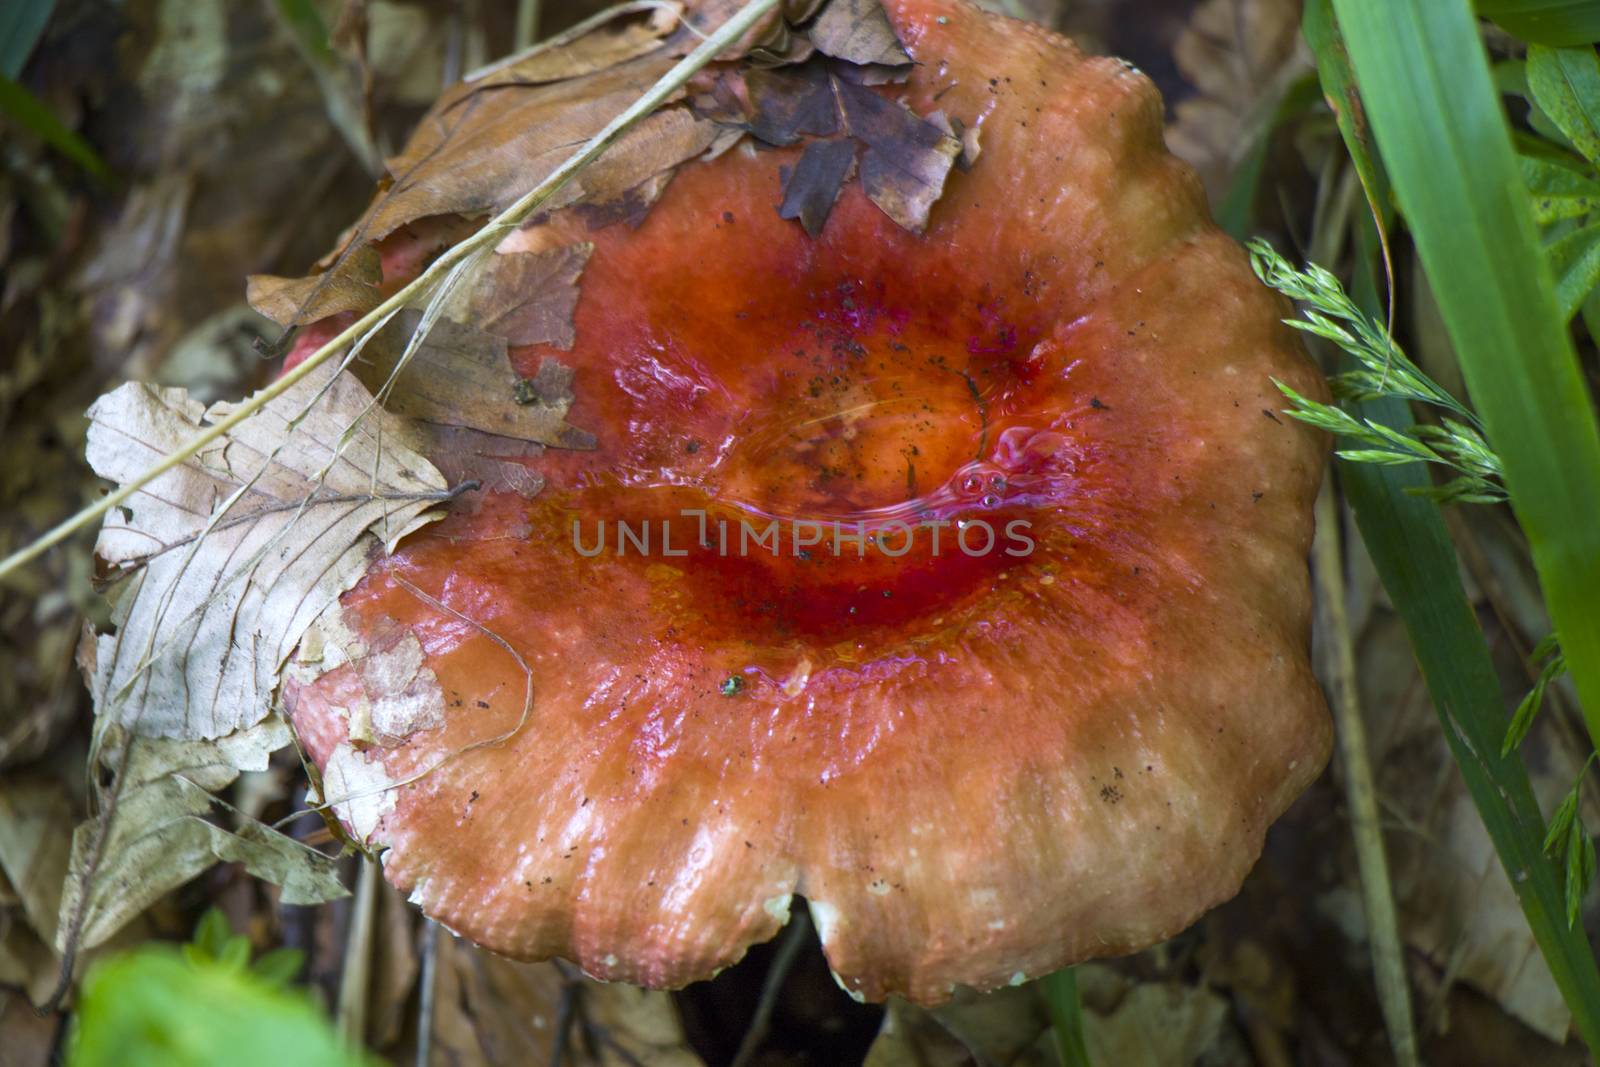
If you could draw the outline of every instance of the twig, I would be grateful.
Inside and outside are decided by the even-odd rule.
[[[423,917],[421,938],[421,973],[419,979],[418,1034],[415,1067],[429,1067],[433,1032],[434,1008],[437,978],[439,925],[431,919]]]
[[[1356,679],[1355,653],[1346,610],[1340,512],[1330,480],[1325,481],[1316,503],[1317,534],[1313,547],[1314,563],[1331,655],[1331,677],[1326,679],[1336,724],[1336,731],[1370,941],[1375,980],[1390,1041],[1399,1067],[1416,1067],[1419,1063],[1416,1033],[1374,783]]]
[[[337,1017],[340,1030],[350,1048],[364,1048],[366,1027],[367,1007],[372,969],[372,941],[377,892],[377,862],[363,858],[360,863],[338,994]]]
[[[130,764],[132,748],[139,738],[130,730],[125,732],[122,751],[109,788],[105,807],[100,816],[89,851],[89,857],[62,945],[62,958],[56,986],[37,1011],[41,1015],[55,1013],[70,987],[84,924],[89,913],[95,879],[106,850],[122,789],[122,784]],[[91,768],[98,759],[98,752],[90,756]]]
[[[808,911],[800,910],[791,920],[765,977],[757,1007],[730,1067],[746,1067],[755,1057],[768,1033],[773,1012],[784,982],[811,934],[811,924]]]
[[[540,0],[518,0],[514,33],[514,50],[520,52],[533,44],[538,36],[541,4]]]
[[[551,1067],[561,1067],[566,1060],[571,1031],[576,1021],[576,1010],[580,987],[577,978],[567,977],[562,988],[554,1030],[549,1061]]]
[[[474,254],[494,246],[543,206],[579,172],[613,145],[627,130],[661,106],[706,65],[779,6],[779,0],[751,0],[541,182],[473,234],[450,248],[412,281],[294,367],[191,440],[92,505],[77,512],[22,549],[0,561],[0,578],[13,572],[97,520],[167,472],[178,467],[293,386],[384,318],[395,313],[439,282],[452,268]]]

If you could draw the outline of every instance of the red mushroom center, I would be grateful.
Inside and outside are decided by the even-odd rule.
[[[626,407],[625,417],[602,418],[622,440],[602,441],[602,463],[581,456],[565,461],[582,468],[533,503],[533,537],[560,537],[570,559],[591,558],[597,585],[608,568],[625,565],[650,576],[660,616],[671,620],[679,640],[781,647],[799,642],[840,663],[868,659],[961,622],[966,610],[987,595],[1004,593],[1008,573],[1029,561],[1041,540],[1062,535],[1040,519],[1070,499],[1084,448],[1060,431],[1058,387],[1065,370],[1037,324],[1037,306],[1012,309],[1002,295],[961,290],[882,268],[867,277],[819,271],[797,280],[801,293],[779,286],[745,287],[718,297],[698,272],[656,280],[610,341],[611,401]]]

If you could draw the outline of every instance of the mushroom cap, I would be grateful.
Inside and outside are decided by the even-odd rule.
[[[839,982],[856,997],[942,1001],[958,984],[986,989],[1166,939],[1236,892],[1271,823],[1325,766],[1331,729],[1308,663],[1310,512],[1327,446],[1322,434],[1279,416],[1275,378],[1312,397],[1326,390],[1240,249],[1208,220],[1200,182],[1163,148],[1161,100],[1147,78],[1117,60],[1086,57],[1062,37],[954,0],[887,0],[889,18],[916,62],[907,84],[875,90],[979,128],[983,153],[970,170],[953,172],[922,236],[898,227],[851,181],[816,239],[774,210],[800,149],[738,150],[682,166],[642,224],[590,230],[564,212],[538,231],[541,240],[592,241],[569,351],[513,349],[523,374],[552,354],[576,370],[571,422],[596,433],[595,451],[546,454],[541,495],[471,494],[373,568],[316,626],[286,673],[283,694],[298,733],[351,832],[385,851],[385,875],[435,919],[491,949],[518,958],[568,957],[599,978],[668,988],[710,976],[777,931],[803,893]],[[908,552],[791,550],[792,519],[951,521],[939,557],[922,529]],[[1031,553],[952,551],[961,520],[1026,521]],[[583,556],[601,520],[652,524],[653,552]],[[738,519],[780,520],[781,553],[716,551],[720,519],[737,538]],[[707,548],[684,509],[706,512]]]

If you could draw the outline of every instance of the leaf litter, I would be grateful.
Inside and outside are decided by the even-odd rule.
[[[573,369],[547,357],[529,379],[512,370],[510,347],[570,348],[582,269],[592,246],[531,247],[523,232],[457,266],[424,306],[408,308],[362,339],[343,366],[322,365],[187,461],[175,464],[108,514],[95,551],[108,570],[112,614],[107,632],[87,635],[79,656],[97,706],[98,763],[112,772],[99,815],[75,831],[55,940],[66,956],[101,942],[160,897],[220,859],[281,886],[285,902],[314,903],[343,893],[329,859],[239,813],[225,830],[213,795],[290,740],[285,725],[269,716],[283,669],[311,624],[363,575],[370,557],[439,515],[439,507],[469,489],[539,492],[538,458],[546,448],[594,448],[594,437],[565,420],[576,394]],[[574,209],[594,228],[622,221],[638,226],[679,165],[725,151],[748,133],[773,143],[807,142],[774,210],[819,234],[843,184],[859,173],[865,194],[900,225],[920,233],[962,146],[941,115],[924,118],[867,87],[894,84],[909,59],[873,0],[833,0],[837,8],[802,3],[757,25],[689,86],[669,96],[542,206],[544,213]],[[336,316],[370,314],[416,266],[392,262],[380,241],[403,228],[446,246],[464,222],[516,203],[645,93],[704,36],[688,23],[719,26],[739,5],[711,0],[686,12],[671,4],[629,4],[545,45],[474,75],[439,98],[388,170],[377,197],[320,272],[300,279],[257,274],[248,283],[250,305],[290,331]],[[88,458],[98,476],[124,484],[235,408],[227,403],[205,407],[182,390],[131,383],[103,397],[91,408]],[[392,731],[381,699],[370,727],[378,739]],[[333,800],[362,782],[323,782]]]

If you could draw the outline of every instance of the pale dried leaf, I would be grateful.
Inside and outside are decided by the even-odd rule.
[[[122,745],[133,744],[123,776],[113,787],[119,791],[110,827],[98,850],[94,845],[102,830],[96,820],[81,824],[73,834],[69,873],[61,904],[56,950],[64,951],[80,901],[84,904],[78,946],[85,950],[101,943],[160,898],[218,862],[236,862],[257,877],[280,886],[285,904],[317,904],[344,895],[334,862],[254,820],[239,818],[232,832],[211,820],[216,804],[211,792],[225,787],[243,771],[265,770],[271,752],[290,742],[286,724],[272,719],[213,742],[189,742],[140,737],[112,728],[101,761],[110,768],[123,764]],[[93,865],[93,882],[85,890]]]
[[[448,494],[444,478],[426,459],[401,444],[401,427],[391,415],[370,408],[371,397],[356,379],[329,366],[309,375],[196,457],[154,480],[106,517],[96,553],[126,576],[111,616],[115,630],[98,637],[90,683],[99,715],[148,735],[193,739],[217,737],[260,721],[268,713],[280,668],[311,619],[362,575],[369,553],[428,520],[424,513]],[[182,391],[131,383],[100,399],[91,409],[87,456],[97,475],[123,482],[191,439],[208,419],[221,418],[232,407],[220,404],[205,412]],[[241,498],[213,524],[220,506],[237,491]]]
[[[857,64],[909,64],[911,60],[898,39],[879,0],[831,0],[809,29],[808,36],[819,52]]]
[[[1170,1064],[1247,1064],[1252,1062],[1229,1023],[1230,1006],[1222,996],[1208,989],[1175,983],[1140,983],[1132,988],[1113,1011],[1103,1015],[1087,1010],[1083,1018],[1090,1061],[1099,1064],[1116,1064],[1122,1067],[1163,1067]]]
[[[597,72],[646,54],[660,46],[664,37],[677,27],[683,4],[662,1],[661,6],[645,13],[620,11],[614,19],[575,39],[542,42],[529,52],[513,55],[470,74],[464,80],[441,95],[439,103],[445,106],[472,93],[496,86],[525,86],[565,80]]]
[[[289,327],[311,323],[331,315],[347,312],[365,313],[378,305],[381,299],[378,286],[382,280],[382,259],[374,247],[364,246],[347,253],[326,272],[301,278],[287,278],[268,275],[251,275],[247,281],[247,301],[253,309],[282,326]]]
[[[72,806],[60,782],[40,778],[14,777],[0,785],[0,870],[19,900],[29,925],[42,941],[53,941],[63,882],[66,874],[72,819]]]
[[[1199,6],[1173,48],[1173,56],[1182,74],[1196,87],[1198,93],[1177,103],[1166,137],[1171,150],[1200,171],[1214,197],[1220,195],[1238,162],[1262,134],[1279,97],[1290,81],[1310,70],[1310,58],[1299,32],[1300,4],[1297,0],[1209,0]]]
[[[568,1035],[565,1063],[570,1067],[701,1067],[702,1061],[690,1048],[669,993],[594,981],[552,963],[523,964],[501,958],[440,932],[433,1063],[511,1063],[533,1067],[553,1067],[551,1055],[563,997],[568,987],[581,1004],[576,1032]],[[592,1030],[589,1036],[581,1031],[585,1021]],[[602,1033],[605,1040],[586,1040]]]
[[[1009,1064],[1013,1067],[1055,1067],[1057,1062],[1049,1032],[1049,1018],[1043,1000],[1032,985],[979,995],[965,994],[940,1009],[925,1009],[896,999],[888,1005],[880,1031],[867,1056],[864,1067],[965,1067],[973,1063]]]

